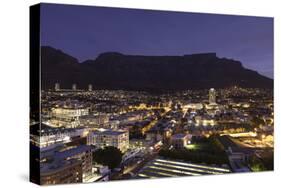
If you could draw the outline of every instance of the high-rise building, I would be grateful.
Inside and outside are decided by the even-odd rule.
[[[59,91],[60,89],[60,84],[59,83],[55,83],[55,91]]]
[[[88,91],[92,91],[92,85],[90,83],[88,86]]]
[[[216,92],[214,88],[211,88],[209,91],[209,104],[216,104]]]
[[[72,85],[72,90],[75,91],[77,90],[77,85],[75,84]]]

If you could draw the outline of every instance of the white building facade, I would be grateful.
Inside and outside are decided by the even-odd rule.
[[[96,146],[98,148],[103,148],[107,146],[112,146],[117,148],[122,152],[126,152],[129,147],[129,132],[125,130],[116,130],[118,131],[107,129],[100,130],[94,131],[89,133],[87,139],[87,144]]]

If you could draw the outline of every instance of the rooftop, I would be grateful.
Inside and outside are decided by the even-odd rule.
[[[191,163],[175,160],[156,158],[147,165],[138,173],[137,178],[151,178],[166,177],[187,176],[207,175],[210,174],[221,174],[230,173],[231,171],[227,168],[208,165],[204,165]]]
[[[97,131],[93,131],[92,134],[101,135],[114,135],[112,136],[116,135],[120,135],[126,133],[126,131],[120,130],[105,130],[101,131],[99,130]]]
[[[186,137],[188,135],[181,133],[173,135],[172,134],[172,139],[182,139]]]
[[[40,126],[40,123],[36,123],[38,124],[32,125],[30,127],[30,134],[33,135],[38,135],[38,137],[40,133],[41,135],[48,134],[54,134],[66,132],[71,132],[76,131],[80,129],[85,129],[83,128],[65,128],[61,127],[59,128],[51,127],[43,123],[42,122]]]
[[[77,147],[62,151],[55,153],[55,157],[59,158],[60,159],[64,159],[68,157],[74,156],[78,154],[80,154],[84,152],[89,151],[93,148],[92,147],[87,145],[81,145],[77,146]]]

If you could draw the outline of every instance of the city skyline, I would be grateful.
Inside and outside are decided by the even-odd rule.
[[[273,18],[207,14],[97,7],[48,4],[42,3],[30,8],[30,44],[31,48],[30,63],[30,181],[42,185],[100,182],[106,181],[148,179],[171,177],[227,174],[232,173],[274,171],[274,161],[273,38]]]

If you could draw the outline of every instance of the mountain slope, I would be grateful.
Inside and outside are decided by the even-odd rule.
[[[77,84],[79,88],[86,88],[88,84],[92,84],[97,89],[114,89],[137,90],[175,90],[196,89],[211,88],[209,87],[222,88],[237,85],[242,87],[273,88],[273,80],[259,74],[255,71],[245,69],[239,61],[223,58],[218,58],[215,53],[196,54],[180,56],[149,56],[125,55],[115,52],[110,52],[101,54],[94,60],[90,60],[80,63],[74,58],[58,50],[48,47],[41,47],[42,61],[42,85],[44,89],[53,88],[55,83],[59,82],[62,88],[70,88],[73,83]]]

